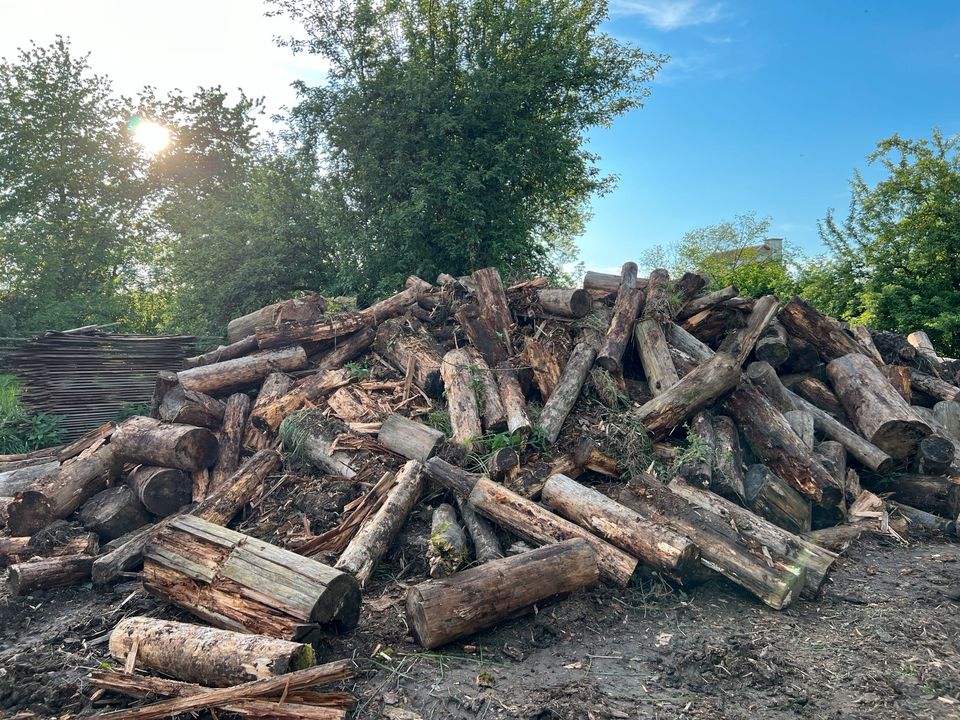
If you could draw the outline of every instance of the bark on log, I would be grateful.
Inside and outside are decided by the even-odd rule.
[[[376,351],[402,373],[406,373],[409,367],[413,366],[413,382],[431,398],[439,398],[444,390],[442,375],[443,360],[435,345],[426,333],[420,332],[413,333],[407,332],[402,324],[396,321],[386,321],[379,326],[374,343]]]
[[[176,516],[146,547],[143,575],[144,589],[162,599],[177,604],[213,626],[240,632],[258,633],[293,641],[317,639],[320,628],[353,629],[359,617],[360,593],[357,583],[351,576],[310,559],[193,516]]]
[[[956,536],[957,522],[953,520],[948,520],[933,514],[889,499],[887,503],[892,513],[900,514],[907,522],[910,537],[920,537],[934,535]]]
[[[348,480],[356,476],[357,470],[352,465],[352,456],[346,452],[331,450],[336,438],[327,431],[313,426],[309,418],[318,410],[307,413],[288,416],[280,426],[279,435],[285,450],[298,456],[324,473],[338,476]]]
[[[150,513],[165,518],[191,502],[192,494],[192,478],[179,469],[142,465],[128,475],[126,481],[140,502]]]
[[[806,341],[815,347],[823,358],[829,361],[854,353],[861,354],[861,345],[840,326],[837,322],[821,314],[806,302],[795,296],[779,312],[778,319],[789,333]],[[871,364],[878,365],[876,361],[870,360]]]
[[[480,564],[499,559],[504,556],[496,533],[487,521],[473,510],[460,495],[454,495],[464,525],[472,541],[476,563]]]
[[[712,481],[714,458],[716,447],[716,437],[713,429],[712,414],[707,411],[702,411],[695,414],[689,424],[688,441],[690,448],[698,452],[690,452],[688,457],[675,469],[678,475],[693,484],[708,488]]]
[[[870,359],[860,353],[854,353],[832,360],[827,367],[827,373],[843,405],[863,436],[886,453],[895,458],[903,458],[913,453],[922,438],[931,434],[931,430],[891,386]]]
[[[949,401],[942,401],[933,406],[933,410],[934,416],[943,428],[947,436],[960,443],[960,403]]]
[[[216,460],[219,450],[217,438],[208,429],[182,424],[165,424],[151,418],[136,416],[124,421],[116,430],[109,445],[122,461],[177,468],[188,472],[211,466]]]
[[[602,273],[593,271],[587,271],[584,276],[582,287],[593,295],[602,297],[607,296],[615,296],[619,291],[621,280],[621,274]],[[637,278],[637,284],[641,292],[646,293],[647,282],[647,278]]]
[[[894,475],[883,488],[885,492],[892,492],[895,500],[919,509],[935,514],[956,522],[960,516],[960,478],[953,477],[909,474]]]
[[[46,476],[28,488],[17,493],[7,508],[7,523],[12,535],[31,535],[54,520],[67,517],[85,501],[108,486],[117,474],[119,464],[115,455],[115,447],[112,443],[102,447],[90,455],[64,464],[54,473]]]
[[[661,267],[651,271],[648,279],[644,302],[642,308],[641,318],[645,320],[654,320],[660,323],[670,322],[673,318],[673,310],[670,295],[670,279],[669,272]]]
[[[917,358],[917,350],[909,344],[904,336],[892,332],[880,331],[872,334],[872,338],[884,361],[889,364],[905,363],[913,365]]]
[[[293,384],[292,378],[284,373],[271,373],[264,381],[254,401],[248,418],[242,447],[253,452],[270,447],[275,440],[275,433],[269,429],[265,430],[255,425],[253,421],[253,416],[278,400],[289,392]]]
[[[807,448],[813,451],[814,447],[814,422],[812,414],[804,410],[791,410],[783,413],[788,423]]]
[[[352,378],[347,370],[318,371],[303,380],[287,392],[274,400],[262,404],[250,413],[250,422],[264,432],[276,432],[285,418],[296,411],[315,403],[336,390],[350,383]]]
[[[308,343],[313,343],[338,339],[355,333],[367,326],[370,322],[360,313],[352,313],[332,320],[325,319],[316,321],[294,322],[258,329],[255,336],[260,350],[271,350]]]
[[[442,373],[450,419],[452,440],[469,453],[474,445],[483,434],[481,424],[479,406],[474,387],[472,372],[472,359],[465,349],[455,349],[448,352],[443,358]]]
[[[489,318],[482,317],[477,302],[471,302],[460,305],[455,314],[455,318],[461,329],[468,339],[471,346],[477,348],[484,358],[500,358],[500,362],[508,356],[502,339],[493,326],[487,324]]]
[[[846,458],[847,456],[846,450],[842,444],[836,441],[831,440],[818,443],[815,447],[815,453],[823,466],[841,483],[846,484],[847,466]]]
[[[579,289],[544,288],[537,291],[537,303],[547,314],[570,318],[582,318],[590,312],[593,302],[591,297],[585,290]]]
[[[850,327],[850,331],[862,348],[862,352],[873,360],[878,362],[882,365],[884,360],[880,352],[874,342],[871,333],[867,327],[860,325]]]
[[[31,537],[0,537],[0,569],[15,563],[25,562],[37,557],[56,557],[70,555],[82,555],[95,556],[99,549],[99,542],[96,533],[85,533],[70,538],[65,542],[52,544],[33,542]]]
[[[494,373],[476,348],[468,347],[463,349],[470,358],[471,364],[470,371],[473,382],[476,388],[475,392],[481,407],[484,431],[488,433],[498,433],[507,429],[507,420],[506,411],[501,400],[499,388]]]
[[[520,362],[532,369],[535,384],[540,392],[543,402],[548,401],[559,382],[562,371],[560,364],[553,352],[539,342],[530,338],[526,338]]]
[[[739,364],[743,364],[752,351],[756,343],[776,314],[777,310],[777,297],[768,295],[760,298],[756,301],[744,327],[729,334],[721,344],[720,349],[735,357]]]
[[[222,427],[218,436],[219,444],[219,453],[211,474],[210,485],[207,492],[217,492],[223,484],[236,470],[239,465],[241,447],[243,436],[251,409],[251,401],[249,396],[243,393],[237,393],[230,396],[226,402]]]
[[[426,649],[433,649],[492,626],[549,597],[597,585],[598,569],[594,552],[588,543],[578,538],[532,550],[512,557],[492,561],[441,580],[429,580],[408,589],[406,600],[407,621],[417,641]]]
[[[447,503],[443,503],[433,510],[431,522],[431,534],[428,542],[427,553],[428,574],[433,578],[445,577],[454,573],[469,559],[469,552],[467,546],[466,534],[457,521],[456,512],[452,506]]]
[[[925,394],[940,401],[956,401],[960,402],[960,388],[939,378],[916,370],[911,373],[910,380],[912,389]]]
[[[813,377],[805,377],[792,384],[791,391],[811,404],[830,414],[842,424],[852,429],[853,426],[840,400],[827,384]]]
[[[157,375],[151,400],[151,404],[149,413],[149,417],[156,419],[160,418],[160,408],[167,393],[172,389],[179,386],[179,381],[176,373],[172,371],[160,370]]]
[[[914,463],[915,470],[918,474],[927,475],[946,474],[954,463],[954,445],[949,439],[935,435],[931,435],[920,441]]]
[[[756,464],[749,467],[744,480],[745,498],[748,507],[758,515],[795,534],[806,532],[811,529],[811,503],[762,464]]]
[[[404,465],[387,497],[374,515],[367,519],[345,549],[336,563],[335,568],[351,574],[359,583],[361,587],[366,585],[384,555],[406,521],[409,514],[421,495],[424,486],[423,475],[423,465],[415,460],[410,460]]]
[[[182,388],[212,395],[229,393],[250,388],[259,383],[272,372],[283,372],[299,370],[307,366],[307,355],[300,345],[181,371],[177,375]]]
[[[544,405],[539,419],[539,423],[549,444],[555,442],[559,436],[564,421],[576,402],[586,379],[597,355],[597,340],[591,335],[581,340],[574,348],[562,373],[558,384]]]
[[[843,488],[817,461],[811,452],[794,432],[784,417],[774,404],[750,382],[744,382],[725,402],[725,408],[737,423],[757,457],[775,474],[805,497],[827,508],[837,507],[843,499]]]
[[[884,365],[881,369],[882,373],[897,393],[909,404],[913,403],[911,382],[912,368],[907,366],[895,365]]]
[[[745,326],[743,314],[729,309],[723,305],[718,305],[700,312],[688,318],[682,322],[681,327],[702,342],[715,346],[721,338],[729,331]]]
[[[403,314],[408,307],[414,303],[425,293],[431,290],[432,285],[426,281],[414,275],[409,275],[405,283],[405,289],[390,297],[376,303],[361,311],[360,315],[364,318],[368,325],[375,326],[390,318]]]
[[[788,359],[781,366],[779,370],[794,373],[807,373],[824,364],[816,348],[805,340],[788,333],[787,341],[789,349]]]
[[[328,301],[321,296],[312,293],[306,297],[287,300],[269,305],[230,321],[227,326],[227,343],[235,343],[254,334],[259,327],[270,326],[284,322],[299,321],[303,322],[319,319],[326,310]]]
[[[562,474],[554,474],[543,485],[542,499],[545,504],[563,517],[576,523],[597,536],[637,558],[646,565],[682,579],[700,563],[700,553],[696,545],[685,537],[620,504],[597,491],[582,485]]]
[[[99,585],[107,584],[119,578],[123,573],[135,570],[142,564],[143,550],[164,525],[172,521],[174,516],[169,516],[156,524],[145,526],[125,537],[109,544],[119,543],[115,547],[95,559],[92,567],[91,578],[94,584]]]
[[[738,296],[739,291],[735,286],[731,285],[719,290],[711,292],[695,298],[681,308],[677,315],[677,320],[682,321],[713,307],[722,302]]]
[[[187,358],[184,363],[187,369],[240,358],[257,352],[259,348],[256,335],[252,333],[251,334],[227,345],[221,345],[212,350],[197,356]]]
[[[78,516],[82,525],[105,540],[112,540],[135,530],[151,522],[151,517],[141,503],[132,489],[125,485],[118,485],[102,491],[86,501],[79,511]]]
[[[671,356],[669,347],[661,323],[652,319],[644,319],[637,323],[634,330],[634,340],[648,384],[649,389],[653,396],[660,395],[679,382],[679,376]]]
[[[499,395],[506,417],[506,429],[511,435],[518,434],[525,438],[532,433],[532,425],[526,411],[526,401],[515,370],[509,362],[505,362],[498,365],[495,374]]]
[[[694,360],[700,362],[706,361],[714,354],[713,350],[703,343],[680,326],[674,323],[669,323],[664,326],[664,332],[667,340],[670,346],[679,350]]]
[[[511,328],[513,321],[499,273],[496,268],[488,267],[473,272],[471,276],[474,286],[473,294],[479,311],[479,320],[495,334],[500,341],[500,351],[484,354],[485,359],[493,366],[513,355],[511,336]],[[485,348],[478,347],[482,354]]]
[[[907,342],[915,348],[920,356],[926,359],[929,364],[934,368],[938,368],[944,361],[937,353],[928,335],[922,331],[915,331],[906,336]]]
[[[178,384],[165,393],[156,417],[161,420],[168,422],[203,427],[213,430],[219,429],[222,423],[225,410],[224,402],[200,392],[185,390]]]
[[[275,451],[267,449],[259,451],[246,461],[231,478],[226,481],[219,492],[206,498],[191,510],[190,514],[208,522],[225,525],[233,519],[253,497],[262,486],[266,477],[280,465],[280,455]]]
[[[109,637],[109,652],[119,662],[125,662],[132,651],[135,655],[135,667],[154,671],[184,681],[212,687],[227,687],[250,681],[278,676],[313,665],[314,652],[310,645],[272,638],[141,616],[123,618],[116,626]]]
[[[729,499],[744,499],[744,475],[742,453],[737,427],[732,419],[723,415],[713,417],[712,422],[715,440],[714,451],[714,463],[710,483],[710,490]]]
[[[445,439],[443,433],[435,429],[397,414],[391,414],[385,419],[378,433],[377,439],[379,443],[389,450],[409,459],[424,462],[435,454]]]
[[[672,296],[670,304],[671,309],[670,318],[671,320],[675,319],[682,310],[699,295],[705,286],[708,280],[707,276],[703,273],[686,272],[677,280],[673,283],[672,290]]]
[[[90,555],[69,555],[40,559],[11,565],[8,570],[7,587],[11,596],[20,596],[34,591],[79,584],[89,580],[93,559]]]
[[[356,332],[337,339],[334,347],[320,357],[316,364],[318,371],[336,370],[342,368],[347,362],[351,361],[369,348],[373,344],[376,334],[375,327],[365,327]]]
[[[780,323],[773,319],[760,336],[754,349],[754,354],[758,361],[768,362],[772,367],[776,368],[783,364],[789,358],[790,354],[786,331]]]
[[[613,374],[618,375],[622,373],[622,358],[645,297],[637,281],[638,266],[632,262],[627,262],[622,267],[620,284],[611,321],[605,337],[596,354],[597,364]]]
[[[59,461],[54,460],[40,464],[28,466],[6,472],[0,473],[0,496],[11,497],[16,493],[28,488],[45,477],[57,472],[61,465]]]
[[[815,544],[820,547],[839,554],[845,552],[869,528],[859,524],[843,524],[824,528],[802,534],[804,539]]]

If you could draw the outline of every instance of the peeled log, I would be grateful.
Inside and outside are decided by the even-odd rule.
[[[178,378],[183,388],[212,395],[228,393],[248,388],[260,382],[272,372],[284,372],[302,369],[307,365],[307,355],[300,345],[190,369],[178,372]]]
[[[783,413],[785,418],[791,427],[807,448],[812,450],[814,447],[814,422],[812,414],[804,410],[791,410]]]
[[[436,429],[397,414],[391,414],[385,419],[378,433],[377,439],[379,443],[389,450],[409,459],[424,462],[435,454],[444,440],[444,434]]]
[[[546,313],[562,317],[575,318],[581,318],[587,315],[592,307],[592,300],[590,296],[585,290],[579,289],[544,288],[537,291],[537,301],[539,305]]]
[[[811,507],[809,501],[789,486],[762,464],[756,464],[748,468],[744,481],[745,499],[748,507],[758,515],[795,534],[806,532],[811,529]]]
[[[208,492],[217,492],[224,482],[228,478],[235,472],[238,467],[243,436],[251,409],[251,401],[249,396],[243,393],[237,393],[230,396],[226,402],[222,427],[218,436],[219,442],[219,451],[216,462],[212,470]]]
[[[127,477],[126,482],[133,490],[139,500],[148,511],[160,517],[168,516],[190,502],[192,498],[192,478],[180,469],[141,465]]]
[[[151,522],[151,518],[131,489],[123,484],[102,491],[90,499],[81,507],[78,515],[82,525],[105,540],[115,539]]]
[[[359,616],[360,594],[356,581],[349,575],[297,554],[185,514],[177,517],[163,528],[146,548],[143,575],[143,587],[153,595],[182,607],[211,625],[240,632],[257,633],[292,641],[319,639],[319,630],[334,627],[346,630],[355,627]]]
[[[922,438],[931,434],[931,430],[892,387],[873,363],[865,356],[858,353],[852,353],[843,357],[832,360],[827,367],[827,373],[845,409],[863,436],[876,446],[894,458],[904,458],[913,453]]]
[[[596,340],[592,337],[588,337],[578,343],[573,350],[563,371],[558,384],[544,405],[539,421],[547,440],[552,443],[557,440],[564,421],[578,399],[580,392],[597,354]]]
[[[939,515],[955,522],[960,516],[960,478],[951,477],[910,474],[894,475],[884,487],[884,491],[892,492],[895,500],[919,509]]]
[[[408,589],[406,600],[407,621],[417,641],[425,648],[432,649],[487,628],[548,597],[596,585],[598,578],[597,562],[592,548],[582,539],[574,539],[533,550],[511,557],[492,561],[443,579],[429,580]]]
[[[32,591],[81,584],[89,579],[94,558],[88,555],[70,555],[36,560],[11,565],[8,571],[7,586],[12,597],[26,594]]]
[[[596,354],[597,364],[613,374],[617,375],[622,373],[622,358],[634,324],[645,299],[644,292],[640,289],[637,279],[638,266],[632,262],[627,262],[622,266],[621,279],[612,317],[607,333]]]
[[[442,377],[443,360],[435,344],[427,334],[421,331],[413,332],[407,331],[402,323],[395,321],[386,321],[379,326],[374,343],[377,352],[389,362],[400,372],[406,374],[408,367],[413,367],[413,381],[429,398],[439,398],[444,389]]]
[[[260,635],[247,634],[185,623],[136,616],[122,619],[110,634],[109,651],[118,662],[123,663],[135,648],[136,668],[155,671],[170,677],[211,687],[227,687],[241,683],[281,675],[313,665],[314,656],[312,646]]]
[[[120,459],[127,462],[178,468],[188,472],[211,466],[216,460],[219,450],[219,444],[214,434],[207,429],[183,424],[167,424],[142,416],[135,416],[128,419],[119,426],[112,437],[109,447],[113,448]]]
[[[223,421],[225,406],[224,402],[200,392],[185,390],[178,384],[166,392],[159,406],[157,418],[167,422],[198,426],[210,429],[219,429]]]
[[[452,440],[470,452],[474,444],[483,434],[480,419],[479,405],[475,392],[471,370],[473,366],[471,356],[463,349],[455,349],[448,352],[443,359],[442,370],[443,384],[445,388],[451,427]]]

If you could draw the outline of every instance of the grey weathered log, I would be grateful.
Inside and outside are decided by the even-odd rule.
[[[435,454],[444,440],[443,433],[433,428],[395,413],[386,417],[377,435],[378,442],[389,450],[409,459],[424,462]]]
[[[744,499],[744,474],[742,452],[737,428],[734,422],[730,417],[723,415],[717,415],[712,420],[715,442],[714,448],[713,469],[711,475],[710,488],[713,492],[731,499]]]
[[[714,306],[724,301],[738,296],[739,291],[735,286],[731,285],[721,289],[705,294],[695,298],[688,303],[681,309],[677,315],[677,320],[682,321]]]
[[[464,349],[472,361],[470,371],[480,405],[484,429],[487,434],[502,432],[507,429],[507,415],[501,396],[498,384],[493,372],[480,353],[475,348],[469,347]]]
[[[884,491],[893,493],[893,499],[919,509],[939,515],[950,520],[957,521],[960,516],[960,478],[935,475],[899,474],[888,478],[884,486]]]
[[[166,370],[160,370],[157,375],[151,400],[149,416],[156,419],[160,417],[160,408],[166,394],[175,387],[179,386],[179,381],[175,372]]]
[[[42,478],[58,471],[60,467],[60,462],[56,460],[40,464],[32,465],[0,473],[0,496],[11,497],[17,492],[26,489]]]
[[[886,500],[891,512],[897,512],[906,519],[911,537],[921,537],[929,535],[938,535],[957,536],[957,520],[949,520],[939,516],[893,500]]]
[[[636,323],[634,330],[634,340],[648,384],[651,393],[655,396],[661,395],[679,381],[679,375],[671,357],[670,350],[663,329],[663,325],[655,319],[644,319]]]
[[[443,368],[443,359],[435,343],[426,332],[419,328],[411,330],[403,323],[398,320],[389,320],[380,324],[375,337],[374,346],[378,353],[397,369],[401,374],[406,374],[408,368],[412,368],[413,383],[431,398],[439,398],[444,389],[442,376]]]
[[[180,384],[187,390],[192,390],[212,395],[229,393],[249,388],[259,383],[271,373],[299,370],[307,366],[307,355],[300,345],[285,348],[181,371],[177,374]]]
[[[273,325],[278,322],[291,321],[305,321],[319,319],[327,307],[327,299],[315,294],[311,294],[306,297],[293,299],[271,304],[240,317],[230,321],[227,326],[227,342],[233,344],[255,333],[256,329],[260,327]]]
[[[807,448],[812,450],[814,447],[814,420],[812,414],[804,410],[789,410],[783,414],[791,427]]]
[[[544,288],[537,291],[537,303],[548,314],[562,317],[575,318],[581,318],[587,315],[592,307],[592,300],[590,296],[585,290],[579,289],[553,288]]]
[[[564,421],[579,397],[583,385],[597,355],[597,339],[589,332],[574,348],[562,372],[559,383],[544,405],[539,419],[539,423],[548,442],[552,443],[557,440]]]
[[[339,369],[362,353],[373,344],[377,330],[373,327],[365,327],[353,333],[336,339],[334,347],[322,355],[316,363],[318,371],[326,371]]]
[[[191,368],[239,358],[257,352],[259,348],[256,335],[252,333],[251,334],[227,345],[221,345],[212,350],[197,356],[186,358],[184,363],[186,368]]]
[[[527,414],[525,397],[519,382],[516,371],[508,361],[497,366],[495,374],[501,400],[506,416],[508,433],[528,437],[532,431],[532,424]]]
[[[842,444],[836,441],[829,440],[815,444],[815,453],[823,466],[841,483],[845,483],[846,479],[847,463],[847,454],[846,450]]]
[[[472,375],[473,359],[465,349],[457,348],[449,351],[444,357],[441,369],[450,420],[452,440],[469,453],[483,435],[479,404]]]
[[[180,469],[143,465],[138,467],[127,476],[126,481],[144,507],[153,514],[162,517],[170,515],[191,502],[192,492],[192,478]]]
[[[637,263],[627,262],[622,267],[621,278],[613,313],[606,335],[596,351],[597,364],[615,375],[622,373],[622,358],[635,322],[644,301],[644,294],[637,281]]]
[[[936,419],[945,431],[945,434],[954,440],[960,443],[960,403],[953,401],[940,401],[934,405],[933,412]]]
[[[351,455],[345,452],[332,449],[336,438],[326,430],[316,427],[311,421],[311,417],[319,410],[312,410],[286,417],[280,425],[279,434],[285,450],[296,454],[322,472],[351,480],[357,473],[357,469],[353,467]]]
[[[753,350],[755,345],[776,314],[778,302],[776,296],[768,295],[757,299],[744,327],[731,332],[721,343],[720,349],[735,357],[741,366]]]
[[[90,555],[70,555],[38,559],[12,565],[8,568],[7,587],[11,596],[20,596],[33,591],[80,584],[89,580],[93,559]]]
[[[687,436],[688,444],[688,450],[683,461],[676,467],[676,474],[684,478],[687,482],[704,487],[709,487],[712,481],[714,457],[716,450],[716,437],[714,432],[712,414],[708,411],[701,411],[694,415],[689,424]]]
[[[664,327],[664,333],[669,344],[699,362],[703,362],[711,358],[715,352],[703,343],[680,326],[674,323],[667,323]]]
[[[78,514],[81,524],[87,529],[96,533],[105,541],[120,537],[152,522],[150,515],[143,506],[132,489],[125,485],[118,485],[102,491],[85,502]]]
[[[803,339],[815,347],[823,358],[828,361],[861,351],[861,345],[834,320],[823,315],[806,302],[795,296],[779,311],[778,318],[780,322],[790,334]]]
[[[786,331],[779,322],[773,319],[760,336],[754,348],[754,356],[760,361],[767,362],[776,369],[788,359],[790,352]]]
[[[937,377],[916,370],[912,370],[910,380],[912,389],[925,394],[933,398],[938,401],[949,401],[960,402],[960,388]]]
[[[504,557],[499,540],[496,533],[487,520],[479,515],[461,496],[455,494],[454,496],[464,524],[473,544],[475,560],[480,564]]]
[[[208,429],[189,425],[162,423],[151,418],[136,416],[127,419],[116,430],[109,445],[123,461],[178,468],[187,471],[192,471],[213,465],[219,453],[219,445],[216,437]]]
[[[0,536],[0,569],[12,564],[28,561],[38,557],[56,557],[68,555],[84,555],[95,556],[99,550],[99,539],[95,533],[89,532],[74,535],[64,538],[57,537],[45,538],[43,533],[30,537],[6,537]]]
[[[254,451],[269,448],[275,441],[275,433],[268,428],[258,427],[253,420],[255,414],[277,401],[289,392],[293,384],[293,379],[285,373],[271,373],[264,381],[251,407],[247,422],[243,440],[243,448]]]
[[[225,406],[224,402],[203,393],[184,389],[178,383],[167,391],[160,404],[157,417],[163,421],[203,427],[213,430],[219,429],[223,421]]]
[[[445,577],[457,571],[468,560],[469,554],[465,532],[458,522],[456,512],[452,506],[446,503],[442,503],[434,509],[431,520],[431,532],[426,553],[429,575],[434,578]]]
[[[756,464],[749,467],[744,479],[745,499],[748,507],[760,516],[793,533],[798,534],[809,531],[811,527],[811,503],[762,464]]]
[[[218,435],[219,449],[217,460],[212,469],[208,492],[217,492],[222,485],[236,470],[239,465],[242,442],[252,404],[249,396],[244,393],[235,393],[228,398],[225,404],[223,423]]]
[[[673,305],[671,299],[670,273],[664,268],[657,268],[651,271],[648,279],[645,297],[640,316],[642,320],[652,320],[662,323],[673,321]]]

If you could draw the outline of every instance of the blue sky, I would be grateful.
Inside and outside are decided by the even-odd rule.
[[[822,252],[816,224],[830,206],[845,214],[849,201],[848,181],[878,141],[896,132],[906,137],[927,137],[934,126],[949,134],[960,132],[960,2],[712,2],[696,0],[612,0],[613,17],[607,27],[612,34],[673,58],[655,82],[647,105],[594,134],[591,148],[602,156],[601,168],[620,177],[614,192],[594,202],[594,216],[580,245],[587,268],[614,268],[650,245],[675,243],[686,231],[752,211],[772,219],[772,231],[808,254]]]

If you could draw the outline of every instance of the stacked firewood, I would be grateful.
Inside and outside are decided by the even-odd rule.
[[[205,626],[129,617],[115,629],[109,645],[125,672],[94,674],[94,686],[130,695],[170,698],[110,717],[147,717],[213,706],[249,717],[344,717],[350,697],[304,689],[347,676],[347,663],[313,667],[313,644],[326,633],[348,631],[358,623],[362,592],[431,484],[434,509],[423,580],[407,592],[407,621],[415,640],[430,649],[474,633],[551,597],[604,582],[625,586],[640,571],[688,585],[721,575],[776,610],[817,594],[839,552],[866,531],[904,539],[930,533],[955,534],[960,505],[960,392],[957,361],[939,356],[923,332],[901,337],[846,327],[798,299],[743,298],[734,286],[704,294],[705,278],[692,272],[675,279],[659,268],[643,279],[632,261],[617,275],[587,273],[581,289],[550,288],[544,278],[505,287],[493,267],[459,278],[441,275],[434,285],[412,276],[403,291],[362,311],[346,311],[317,295],[278,303],[229,323],[226,345],[189,360],[187,370],[159,374],[149,415],[99,428],[55,454],[39,454],[0,474],[0,514],[10,537],[0,537],[0,556],[12,595],[91,580],[100,585],[138,572],[146,591],[195,615]],[[293,536],[280,548],[227,527],[262,492],[287,455],[309,464],[318,474],[367,482],[368,492],[346,506],[337,525]],[[135,673],[135,669],[156,670],[175,681]],[[313,558],[334,556],[332,567]]]

